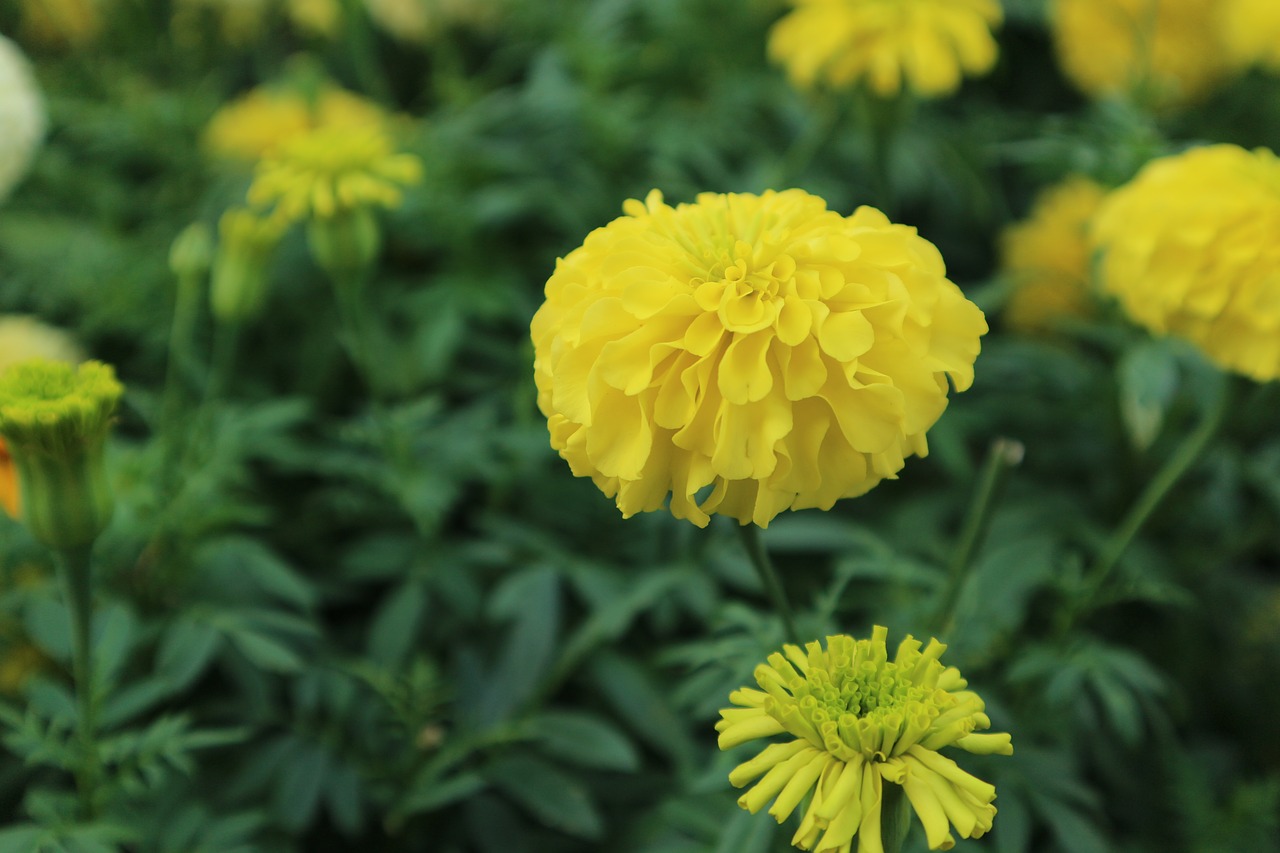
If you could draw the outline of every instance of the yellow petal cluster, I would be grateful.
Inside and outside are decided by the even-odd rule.
[[[1094,219],[1093,240],[1102,254],[1100,273],[1104,289],[1115,295],[1131,318],[1157,334],[1170,334],[1192,341],[1217,365],[1263,382],[1280,377],[1280,241],[1280,160],[1268,149],[1249,151],[1233,145],[1213,145],[1152,161],[1129,183],[1111,193]]]
[[[1136,95],[1160,107],[1194,100],[1206,94],[1240,65],[1225,48],[1220,32],[1220,20],[1224,0],[1052,0],[1050,11],[1054,42],[1059,61],[1067,76],[1085,93],[1094,97]]]
[[[863,206],[848,218],[828,209],[823,199],[795,189],[752,194],[701,194],[694,204],[666,205],[660,192],[624,204],[625,215],[592,232],[582,246],[560,260],[545,289],[545,302],[532,321],[538,403],[548,422],[552,444],[577,476],[589,476],[626,516],[668,506],[673,515],[704,527],[715,512],[764,527],[783,509],[829,508],[840,498],[855,496],[896,475],[908,456],[927,454],[926,431],[946,409],[949,377],[959,391],[969,387],[986,319],[949,279],[938,250],[909,227],[892,223],[878,210]]]
[[[383,30],[397,39],[425,44],[430,42],[450,26],[484,27],[493,24],[501,15],[501,3],[497,0],[363,0],[370,18]]]
[[[249,203],[258,207],[273,207],[273,216],[289,223],[314,218],[326,219],[355,209],[377,206],[395,208],[402,202],[401,188],[421,180],[422,162],[414,155],[395,152],[388,134],[379,127],[322,127],[283,142],[276,152],[259,163],[248,196]]]
[[[1258,64],[1273,72],[1280,72],[1280,4],[1270,0],[1224,0],[1222,13],[1223,22],[1222,37],[1229,54],[1242,65]]]
[[[969,774],[938,751],[952,745],[976,754],[1013,754],[1009,734],[974,734],[991,726],[980,696],[970,691],[957,669],[938,662],[946,647],[935,639],[925,647],[909,635],[900,644],[892,662],[888,659],[885,627],[876,626],[869,640],[857,640],[845,635],[827,636],[825,649],[816,640],[803,648],[789,644],[754,670],[759,689],[744,687],[729,695],[734,707],[721,710],[719,748],[728,749],[750,741],[786,734],[791,738],[765,747],[757,756],[734,769],[728,779],[737,788],[759,780],[739,798],[739,805],[755,814],[772,800],[769,814],[782,824],[812,791],[812,796],[791,844],[818,853],[851,853],[856,835],[858,853],[882,853],[881,812],[886,784],[900,785],[923,826],[930,849],[950,850],[956,843],[951,829],[964,838],[977,838],[992,829],[995,787]]]
[[[37,357],[12,365],[0,373],[0,432],[13,448],[26,454],[60,456],[87,443],[101,440],[110,424],[123,390],[111,366],[95,361],[85,362],[77,366]]]
[[[1084,177],[1074,176],[1043,191],[1037,198],[1027,219],[1008,227],[1000,237],[1001,268],[1014,286],[1002,314],[1010,328],[1030,334],[1046,331],[1062,318],[1088,316],[1092,311],[1090,257],[1088,238],[1089,225],[1106,192],[1103,187]]]
[[[313,95],[286,88],[259,87],[221,108],[210,121],[204,133],[205,148],[216,156],[253,162],[273,153],[281,144],[319,128],[337,128],[354,129],[386,126],[386,113],[371,101],[337,87],[327,86]]]
[[[102,28],[102,0],[22,0],[22,33],[24,38],[36,44],[54,48],[73,48],[87,45],[97,38]]]
[[[792,0],[794,9],[772,28],[767,49],[772,60],[784,66],[794,86],[807,89],[823,83],[836,89],[862,84],[880,96],[894,96],[905,88],[928,98],[954,93],[965,77],[985,74],[994,66],[998,50],[991,30],[1003,20],[998,0]]]

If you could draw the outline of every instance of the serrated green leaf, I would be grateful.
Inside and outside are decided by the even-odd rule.
[[[636,769],[639,763],[638,753],[629,740],[613,726],[597,716],[575,712],[545,712],[530,721],[536,747],[547,756],[584,767],[603,770],[628,771]]]
[[[604,836],[604,825],[585,784],[545,761],[531,756],[518,754],[504,757],[486,768],[484,775],[496,789],[501,791],[543,825],[583,839],[598,840]]]
[[[161,638],[156,659],[156,675],[170,684],[174,691],[180,691],[199,678],[218,651],[222,638],[215,628],[193,618],[183,618],[170,625]]]

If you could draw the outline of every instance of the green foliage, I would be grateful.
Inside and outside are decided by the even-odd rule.
[[[0,671],[22,659],[36,668],[0,705],[0,853],[211,853],[366,850],[448,853],[779,853],[795,829],[739,810],[712,727],[717,711],[785,635],[729,524],[696,528],[659,514],[628,519],[553,454],[535,404],[527,326],[555,260],[653,186],[680,202],[700,192],[804,186],[843,212],[868,202],[921,229],[992,321],[972,391],[957,396],[929,437],[931,453],[863,498],[779,518],[765,534],[807,638],[887,624],[893,636],[934,632],[950,607],[949,660],[964,670],[1018,750],[1012,758],[962,760],[999,789],[994,833],[956,849],[1046,853],[1278,851],[1280,708],[1280,387],[1236,385],[1222,432],[1148,520],[1100,590],[1090,570],[1129,507],[1224,391],[1224,379],[1186,345],[1140,333],[1109,308],[1045,338],[1018,337],[999,322],[1007,287],[995,268],[996,237],[1041,187],[1073,171],[1117,184],[1153,156],[1200,139],[1273,144],[1280,121],[1280,79],[1253,72],[1182,115],[1151,116],[1126,103],[1084,104],[1055,70],[1040,0],[1007,1],[1001,67],[945,102],[898,104],[895,141],[879,176],[868,122],[885,106],[840,93],[796,94],[763,56],[767,29],[783,7],[772,0],[512,0],[493,28],[454,27],[423,47],[375,31],[353,1],[334,40],[305,35],[277,8],[256,40],[226,45],[212,24],[193,45],[175,40],[171,0],[119,0],[98,41],[63,51],[28,39],[16,3],[0,5],[0,27],[32,54],[53,128],[28,178],[0,210],[0,308],[70,327],[92,356],[113,363],[128,389],[108,456],[117,516],[96,548],[95,686],[103,785],[97,817],[81,816],[72,777],[86,756],[76,735],[69,617],[44,555],[19,525],[0,515]],[[208,156],[201,133],[219,104],[296,71],[300,51],[309,67],[403,115],[400,142],[426,163],[424,182],[383,218],[383,254],[366,292],[377,393],[343,349],[346,333],[328,282],[295,232],[279,248],[263,317],[230,333],[197,305],[193,334],[172,339],[175,293],[166,258],[174,236],[242,201],[249,173]],[[1025,461],[1007,473],[975,557],[957,580],[947,571],[989,448],[1002,436],[1025,447]]]

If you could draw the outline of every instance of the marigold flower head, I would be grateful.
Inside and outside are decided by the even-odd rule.
[[[53,48],[79,47],[91,43],[100,34],[102,27],[101,0],[22,0],[22,32],[24,37],[34,43]]]
[[[1130,317],[1156,334],[1171,334],[1193,342],[1217,365],[1262,382],[1280,377],[1280,245],[1274,238],[1280,231],[1280,160],[1268,149],[1249,151],[1233,145],[1214,145],[1151,161],[1131,182],[1109,194],[1094,220],[1093,240],[1102,253],[1100,272],[1103,288],[1116,296]]]
[[[1224,0],[1222,37],[1228,53],[1243,65],[1258,64],[1273,72],[1280,71],[1280,4],[1269,0]]]
[[[259,164],[248,194],[249,203],[259,207],[274,206],[273,216],[291,222],[314,218],[325,219],[357,209],[378,206],[393,208],[401,204],[401,188],[419,181],[422,173],[421,161],[414,155],[394,152],[388,134],[377,128],[322,127],[286,141],[274,153]]]
[[[1056,321],[1065,317],[1085,317],[1091,313],[1089,224],[1105,194],[1104,188],[1087,178],[1075,176],[1043,191],[1037,198],[1028,218],[1007,228],[1000,237],[1001,267],[1015,285],[1004,310],[1004,318],[1011,327],[1025,333],[1034,333],[1050,329]]]
[[[952,745],[976,754],[1013,754],[1009,734],[973,734],[990,726],[981,697],[970,691],[957,669],[938,662],[946,646],[934,639],[925,647],[909,635],[900,643],[893,661],[888,660],[885,628],[876,625],[869,641],[838,634],[804,646],[787,645],[754,671],[760,689],[744,687],[729,695],[735,707],[723,709],[717,727],[721,750],[774,735],[791,735],[793,739],[773,744],[733,770],[729,781],[737,788],[759,779],[737,802],[754,814],[774,799],[769,814],[782,824],[812,790],[813,795],[791,844],[818,853],[850,853],[856,834],[860,853],[881,853],[881,807],[886,783],[900,785],[923,826],[930,849],[952,849],[952,827],[962,837],[975,839],[991,829],[995,811],[995,787],[968,774],[938,751]]]
[[[627,201],[624,215],[590,234],[583,245],[558,262],[532,326],[539,407],[547,417],[552,443],[577,476],[589,476],[625,515],[660,509],[669,496],[671,514],[705,527],[712,512],[764,526],[783,509],[829,508],[840,498],[859,495],[900,471],[907,456],[927,454],[926,431],[946,408],[949,376],[959,391],[969,387],[986,320],[950,280],[937,249],[908,226],[893,224],[880,211],[862,206],[849,218],[827,209],[824,200],[800,190],[746,194],[701,194],[695,203],[669,207],[655,189],[644,202]]]
[[[365,7],[373,21],[383,30],[394,37],[408,42],[429,43],[444,30],[455,25],[478,27],[490,25],[501,16],[500,0],[364,0]]]
[[[1224,47],[1219,31],[1222,0],[1052,0],[1050,12],[1055,48],[1064,71],[1080,90],[1095,98],[1141,92],[1157,106],[1169,106],[1203,97],[1239,65]]]
[[[28,62],[14,43],[0,35],[0,203],[7,197],[26,173],[45,132],[46,120],[43,104]]]
[[[322,127],[354,129],[385,126],[388,117],[377,105],[357,95],[333,86],[325,86],[312,95],[294,89],[259,87],[221,108],[210,121],[205,131],[204,142],[207,149],[216,156],[247,161],[256,161],[274,152],[280,144]]]
[[[955,92],[965,76],[977,76],[989,72],[997,59],[997,46],[991,30],[1003,20],[998,0],[792,0],[795,9],[776,23],[769,37],[769,56],[785,67],[794,86],[807,89],[821,83],[840,88],[863,83],[880,96],[894,96],[904,88],[930,98]]]

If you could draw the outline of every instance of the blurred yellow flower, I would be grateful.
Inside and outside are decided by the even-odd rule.
[[[370,18],[382,29],[396,38],[409,42],[428,43],[448,27],[458,25],[474,27],[484,27],[495,22],[501,15],[500,0],[363,0]]]
[[[339,0],[287,0],[286,10],[292,24],[297,28],[307,34],[331,38],[336,36],[342,20],[342,11],[339,5]]]
[[[378,206],[393,208],[401,203],[403,187],[421,180],[422,163],[415,155],[394,152],[389,136],[380,128],[322,127],[284,141],[272,155],[260,162],[248,194],[249,203],[259,207],[273,206],[273,216],[285,222],[301,221],[314,217],[324,219],[357,209]]]
[[[29,64],[19,48],[9,40],[0,35],[0,202],[4,201],[25,175],[43,138],[46,126],[46,116],[41,96]]]
[[[793,84],[804,89],[823,83],[840,88],[862,83],[881,96],[894,96],[904,88],[930,98],[955,92],[964,77],[988,73],[997,61],[997,46],[991,30],[1003,20],[998,0],[792,0],[794,9],[774,26],[769,38],[769,56],[785,67]]]
[[[102,27],[101,0],[22,0],[22,35],[33,43],[52,48],[71,48],[83,46],[91,42],[100,34]]]
[[[1223,23],[1223,38],[1229,53],[1242,65],[1258,64],[1274,72],[1280,72],[1280,4],[1272,0],[1224,0],[1222,13]]]
[[[548,420],[552,443],[577,476],[589,476],[626,516],[661,509],[670,494],[670,513],[704,527],[713,512],[765,527],[783,509],[830,508],[836,500],[864,493],[902,468],[906,457],[928,453],[925,433],[947,407],[948,378],[959,391],[970,387],[980,336],[988,330],[982,314],[946,276],[942,259],[932,244],[870,207],[861,207],[849,218],[828,209],[822,199],[800,190],[746,194],[701,194],[695,203],[669,207],[655,189],[644,202],[627,201],[624,215],[590,234],[583,245],[558,262],[531,326],[539,407]]]
[[[1233,145],[1213,145],[1152,161],[1129,183],[1110,193],[1094,219],[1093,240],[1103,254],[1099,271],[1104,289],[1116,295],[1130,317],[1156,334],[1171,334],[1194,342],[1215,364],[1262,382],[1280,378],[1280,246],[1280,160],[1268,149],[1249,151]]]
[[[1075,176],[1043,191],[1037,198],[1028,218],[1005,229],[1000,240],[1001,267],[1014,286],[1002,315],[1010,327],[1025,333],[1034,333],[1050,329],[1059,318],[1087,316],[1092,313],[1093,303],[1090,293],[1090,248],[1088,242],[1089,223],[1105,195],[1105,189],[1089,179]]]
[[[385,127],[387,114],[373,102],[338,87],[324,86],[313,97],[295,89],[259,87],[222,107],[209,122],[204,135],[205,148],[217,156],[254,162],[274,152],[283,143],[321,127],[356,129]]]
[[[946,647],[934,639],[921,651],[921,643],[908,635],[899,646],[893,661],[888,661],[885,627],[876,626],[869,641],[841,635],[827,637],[826,650],[816,640],[803,648],[789,644],[754,670],[759,689],[744,687],[729,695],[735,707],[723,709],[717,728],[722,751],[758,739],[787,734],[793,739],[773,744],[730,772],[729,781],[740,788],[762,776],[737,802],[754,814],[774,799],[769,814],[782,824],[812,791],[813,795],[791,844],[820,853],[851,853],[855,834],[859,853],[882,853],[881,818],[887,783],[900,785],[923,826],[929,848],[947,850],[955,845],[952,828],[963,838],[978,838],[992,828],[996,788],[966,772],[938,751],[951,745],[976,754],[1013,754],[1010,735],[973,733],[991,727],[981,697],[970,691],[957,669],[938,662]]]
[[[0,436],[0,508],[12,518],[17,519],[19,515],[20,505],[20,493],[16,468],[3,438]]]
[[[1099,97],[1136,94],[1158,106],[1168,106],[1202,97],[1239,66],[1225,49],[1219,33],[1222,0],[1052,0],[1050,15],[1056,52],[1066,75],[1087,95]]]

